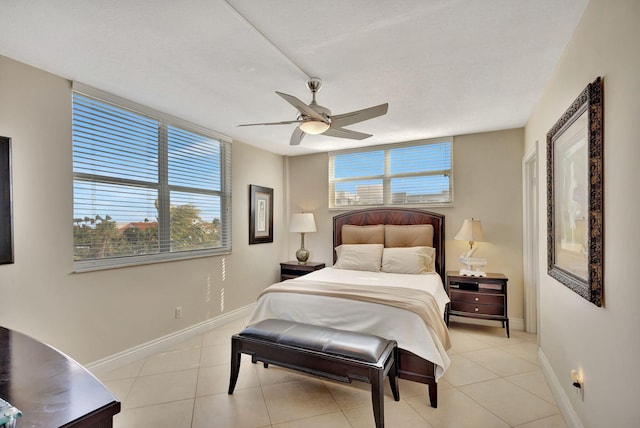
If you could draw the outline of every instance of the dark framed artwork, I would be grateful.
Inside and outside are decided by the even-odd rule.
[[[587,86],[547,134],[547,219],[548,241],[548,274],[595,305],[603,306],[604,239],[603,156],[604,151],[603,106],[603,80],[599,77]]]
[[[4,137],[0,137],[0,264],[7,264],[14,263],[13,246],[12,209],[11,190],[11,153],[10,138]]]
[[[269,243],[273,242],[273,189],[255,185],[250,185],[249,218],[249,244]]]

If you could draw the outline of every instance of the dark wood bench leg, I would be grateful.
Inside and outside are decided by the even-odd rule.
[[[435,381],[431,381],[428,385],[431,407],[436,408],[437,408],[438,393],[437,390],[437,384]]]
[[[388,375],[391,389],[395,402],[400,400],[399,394],[398,381],[398,369],[397,371],[398,366],[399,356],[396,348],[394,351],[394,361],[390,369]]]
[[[230,381],[228,390],[228,394],[232,394],[235,388],[240,368],[241,360],[240,343],[238,339],[232,337],[231,362],[231,368]]]
[[[369,369],[369,377],[371,385],[371,389],[373,409],[376,428],[383,428],[384,426],[384,386],[384,369]]]

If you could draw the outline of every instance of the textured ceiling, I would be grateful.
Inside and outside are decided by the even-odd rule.
[[[55,0],[0,0],[0,54],[174,115],[271,152],[291,155],[524,126],[554,67],[589,0],[267,0]],[[389,102],[389,114],[347,128],[375,135],[361,142],[320,136],[307,136],[299,147],[289,147],[289,138],[295,125],[238,127],[242,123],[294,120],[297,111],[275,94],[275,90],[294,95],[307,103],[312,98],[305,84],[311,75],[325,81],[317,101],[337,114]]]

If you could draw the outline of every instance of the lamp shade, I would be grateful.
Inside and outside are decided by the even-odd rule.
[[[301,233],[316,232],[316,227],[313,213],[294,213],[291,217],[289,232],[299,232]]]
[[[330,126],[329,124],[321,121],[315,120],[308,120],[304,122],[298,127],[305,133],[315,135],[320,134],[326,131]]]
[[[462,240],[472,242],[482,242],[487,241],[483,231],[480,220],[471,218],[473,219],[465,219],[463,224],[459,232],[454,238],[456,240]]]

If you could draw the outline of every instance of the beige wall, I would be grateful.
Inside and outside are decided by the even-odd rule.
[[[12,138],[13,182],[13,203],[15,264],[0,266],[0,294],[3,304],[0,314],[0,324],[26,333],[57,347],[82,363],[91,362],[205,321],[254,302],[258,291],[278,278],[278,264],[284,256],[285,242],[283,212],[283,157],[237,142],[233,142],[233,253],[229,255],[78,274],[72,274],[72,199],[71,89],[69,81],[0,56],[0,135]],[[274,188],[274,244],[248,245],[248,184],[257,184]],[[183,319],[174,320],[175,306],[183,306]],[[224,288],[224,308],[221,307],[221,295]]]
[[[523,153],[523,129],[512,129],[503,131],[457,136],[454,143],[454,207],[430,209],[445,215],[446,259],[447,270],[459,270],[458,256],[469,247],[466,242],[452,240],[466,218],[480,218],[489,242],[478,244],[477,256],[488,259],[487,271],[501,272],[509,277],[509,315],[515,328],[523,328],[522,241],[522,206],[521,165]],[[328,206],[328,155],[324,153],[289,158],[290,212],[310,211],[315,214],[318,232],[305,235],[305,246],[311,253],[311,260],[332,264],[332,218],[341,211],[329,211]],[[288,258],[295,261],[295,252],[300,243],[299,234],[289,234]]]
[[[640,288],[632,269],[638,263],[640,231],[635,222],[640,205],[638,162],[640,158],[640,48],[640,3],[636,0],[592,0],[554,72],[525,129],[525,139],[527,149],[540,140],[539,186],[540,190],[539,232],[540,320],[539,338],[542,353],[547,359],[576,418],[575,425],[589,427],[636,427],[640,416],[640,408],[637,404],[637,387],[640,382],[637,365],[640,348],[640,312],[637,308],[640,297]],[[547,132],[583,89],[599,75],[604,77],[605,214],[604,307],[598,308],[546,275],[546,173],[545,144]],[[574,368],[584,372],[584,401],[575,393],[570,381],[570,371]]]

